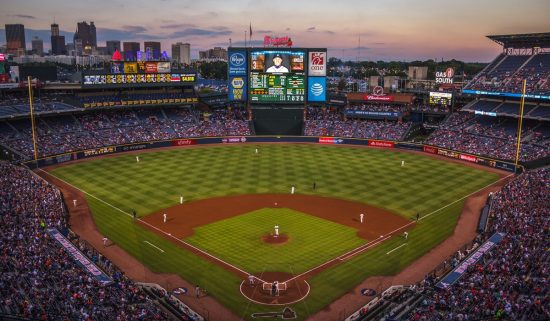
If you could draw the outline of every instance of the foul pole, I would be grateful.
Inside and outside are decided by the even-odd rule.
[[[27,80],[28,82],[29,102],[30,110],[31,122],[32,136],[33,144],[34,156],[35,166],[37,166],[37,155],[36,140],[35,125],[35,121],[33,107],[33,96],[32,91],[31,76],[28,76]]]
[[[523,80],[522,93],[520,107],[520,116],[518,122],[517,138],[516,149],[515,167],[515,171],[517,171],[518,164],[521,144],[522,121],[523,120],[524,106],[526,90],[526,79]]]

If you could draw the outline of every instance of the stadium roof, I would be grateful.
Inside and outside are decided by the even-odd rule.
[[[530,34],[501,35],[492,35],[486,36],[490,39],[501,45],[505,48],[518,48],[516,49],[537,47],[544,48],[550,48],[550,33],[532,33]]]

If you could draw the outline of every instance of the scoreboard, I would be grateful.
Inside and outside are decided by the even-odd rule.
[[[429,95],[429,103],[430,105],[434,105],[451,106],[452,102],[452,93],[436,92],[430,92]]]
[[[250,100],[254,102],[304,102],[306,91],[304,75],[292,74],[284,74],[280,75],[264,73],[258,73],[252,72],[250,76]]]
[[[263,104],[303,104],[307,102],[322,103],[326,101],[327,48],[284,48],[280,47],[266,48],[235,48],[229,47],[228,52],[228,100]]]

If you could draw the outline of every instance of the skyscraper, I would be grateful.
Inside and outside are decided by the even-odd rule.
[[[146,60],[158,60],[160,59],[161,51],[161,42],[147,41],[145,42],[144,43],[144,49],[146,56]]]
[[[8,54],[17,54],[23,52],[23,55],[26,50],[25,33],[23,24],[6,24],[5,27],[6,38],[7,46],[7,50]]]
[[[65,37],[59,35],[59,25],[55,23],[51,24],[51,51],[52,55],[63,55],[67,54],[67,52],[65,42]]]
[[[108,55],[112,55],[116,50],[121,51],[121,44],[120,40],[110,40],[106,42],[107,52]]]
[[[179,43],[172,44],[172,60],[181,63],[189,65],[191,63],[190,54],[190,45],[189,43],[185,43],[177,42]]]
[[[133,61],[137,60],[137,52],[140,51],[140,43],[138,42],[123,42],[124,59],[129,61]]]
[[[80,39],[84,48],[86,47],[95,48],[97,47],[96,32],[96,28],[93,21],[89,24],[85,21],[77,23],[77,29],[74,36],[73,40],[76,44],[76,39]]]
[[[32,50],[33,54],[41,56],[43,56],[44,52],[43,44],[43,40],[35,36],[32,40]]]

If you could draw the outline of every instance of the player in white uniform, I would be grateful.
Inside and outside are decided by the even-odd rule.
[[[275,54],[274,58],[273,56],[273,61],[274,65],[270,67],[265,71],[268,73],[287,73],[290,71],[284,66],[282,66],[283,59],[282,58],[281,54]]]
[[[136,162],[140,163],[139,162],[139,156],[136,156]]]
[[[279,226],[277,225],[275,225],[274,229],[275,233],[274,236],[277,237],[279,236]]]
[[[362,212],[360,215],[360,223],[363,223],[364,215]]]
[[[291,194],[294,194],[295,192],[295,186],[292,186],[291,189]]]
[[[403,159],[401,162],[401,163],[402,168],[405,164],[405,162]]]
[[[165,212],[163,215],[163,222],[166,223],[167,221],[167,215]]]

